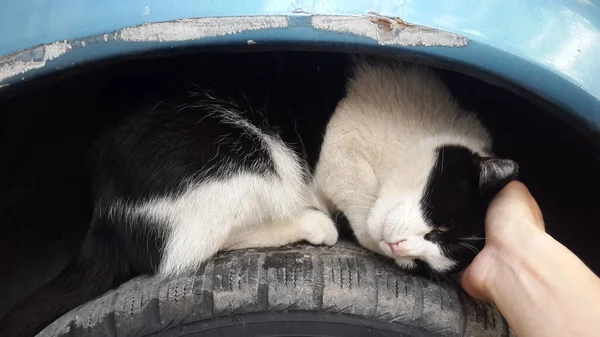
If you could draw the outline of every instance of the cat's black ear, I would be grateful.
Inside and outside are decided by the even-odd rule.
[[[479,168],[479,187],[482,194],[491,197],[497,193],[510,182],[518,178],[519,170],[519,166],[515,161],[508,159],[493,158],[476,156],[475,160]]]

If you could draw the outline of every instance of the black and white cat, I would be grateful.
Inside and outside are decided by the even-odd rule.
[[[518,166],[513,160],[492,158],[490,136],[475,115],[461,109],[443,84],[430,69],[415,66],[363,62],[356,64],[354,77],[348,83],[346,96],[339,104],[328,125],[314,179],[321,196],[330,207],[342,211],[346,216],[358,241],[366,248],[395,259],[396,263],[403,268],[412,269],[419,265],[433,272],[446,273],[460,269],[470,262],[484,242],[471,240],[474,235],[483,236],[483,221],[489,198],[518,175]]]
[[[240,79],[242,91],[224,84],[201,86],[198,93],[173,98],[140,109],[107,131],[96,143],[92,152],[92,180],[95,198],[95,208],[91,226],[79,257],[60,277],[36,293],[3,321],[9,334],[32,334],[65,312],[139,274],[157,274],[169,277],[193,270],[219,251],[255,247],[280,246],[304,240],[316,245],[335,245],[339,235],[330,214],[335,211],[344,212],[359,243],[366,248],[394,259],[400,267],[411,269],[419,266],[437,273],[455,272],[470,262],[483,241],[468,241],[472,235],[482,235],[484,214],[490,197],[517,174],[517,165],[509,160],[492,158],[490,136],[474,115],[461,109],[432,70],[419,66],[357,59],[343,96],[328,98],[324,104],[315,104],[311,97],[294,97],[293,88],[271,80],[258,84],[249,79]],[[296,72],[297,79],[311,87],[310,74]],[[315,97],[319,97],[319,85],[314,84]]]

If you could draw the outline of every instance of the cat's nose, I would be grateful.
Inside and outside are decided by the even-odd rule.
[[[391,243],[387,243],[390,248],[394,254],[394,255],[399,256],[405,256],[409,254],[407,241],[408,240],[404,239],[396,242]]]

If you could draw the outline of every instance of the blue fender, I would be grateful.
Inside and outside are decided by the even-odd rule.
[[[329,50],[341,49],[420,58],[444,67],[461,70],[492,82],[496,79],[528,92],[574,117],[594,133],[600,132],[600,6],[593,0],[566,1],[522,0],[423,0],[419,1],[407,0],[202,0],[5,0],[0,3],[0,90],[57,70],[105,58],[160,49],[192,46],[231,45],[250,50],[258,45],[285,43],[301,47],[324,46]]]

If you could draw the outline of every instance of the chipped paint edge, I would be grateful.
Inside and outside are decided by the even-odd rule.
[[[63,56],[75,48],[84,48],[92,44],[117,41],[130,42],[182,42],[236,34],[247,31],[256,31],[266,29],[282,29],[290,26],[290,15],[262,15],[254,16],[213,17],[183,19],[171,21],[150,23],[129,27],[110,33],[104,33],[92,37],[67,41],[61,41],[35,47],[4,56],[0,56],[0,90],[10,85],[2,82],[38,69],[44,68],[48,62]],[[363,16],[331,15],[310,14],[310,25],[317,30],[367,37],[382,45],[411,46],[432,46],[463,47],[469,43],[466,37],[450,32],[406,22],[398,18],[382,16],[376,13],[369,13]],[[247,45],[253,45],[255,40],[248,40]]]
[[[0,56],[0,90],[8,87],[9,83],[1,83],[5,81],[33,70],[44,68],[47,62],[58,58],[71,51],[74,47],[83,48],[93,43],[107,43],[113,41],[136,42],[177,42],[186,41],[237,34],[246,31],[255,31],[264,29],[285,28],[289,26],[289,17],[282,15],[274,15],[272,16],[246,16],[197,18],[144,24],[125,28],[112,33],[105,33],[88,38],[56,42],[49,44],[41,45],[4,56]]]
[[[382,45],[411,46],[419,46],[466,47],[468,44],[468,39],[464,36],[434,28],[410,23],[396,17],[389,17],[373,13],[369,13],[365,16],[316,15],[311,15],[311,26],[315,29],[367,37]]]
[[[44,67],[48,61],[55,59],[67,53],[72,49],[72,45],[66,41],[60,41],[54,43],[40,46],[27,50],[15,53],[2,58],[0,58],[0,82],[27,72],[31,70],[38,69]],[[7,84],[3,84],[0,88],[8,86]]]
[[[289,17],[280,15],[278,16],[247,16],[225,17],[215,17],[186,19],[164,22],[150,23],[123,29],[118,34],[118,39],[123,41],[136,42],[174,42],[196,40],[211,37],[223,36],[237,34],[246,31],[252,31],[266,29],[285,28],[289,26]]]

